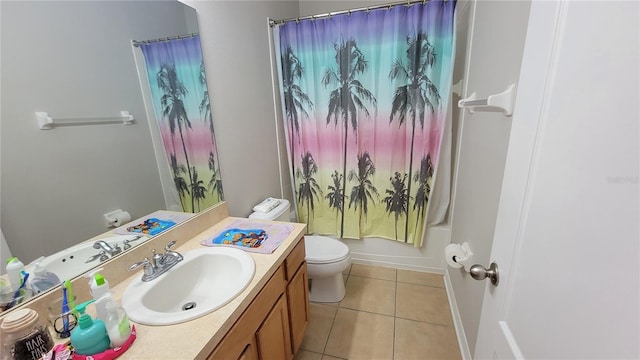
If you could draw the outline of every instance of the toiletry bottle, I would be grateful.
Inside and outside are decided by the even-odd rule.
[[[28,287],[30,287],[34,294],[38,294],[43,292],[55,286],[60,284],[61,282],[57,275],[51,272],[48,272],[42,265],[41,267],[40,261],[36,261],[34,265],[33,271],[33,277],[29,281]]]
[[[8,275],[10,284],[14,291],[18,289],[21,285],[22,279],[21,272],[25,270],[24,265],[17,257],[12,257],[7,260],[6,270]]]
[[[89,285],[91,294],[94,300],[97,301],[103,296],[107,294],[110,290],[108,281],[100,274],[97,272],[103,270],[102,268],[92,271],[84,276],[90,278]],[[104,321],[107,317],[106,304],[105,302],[96,302],[96,317]]]
[[[120,347],[127,341],[131,333],[131,325],[124,309],[113,300],[111,293],[109,293],[100,299],[100,301],[105,301],[108,315],[105,322],[112,347]]]
[[[76,309],[80,315],[77,326],[71,331],[71,343],[77,354],[84,355],[92,355],[100,353],[110,348],[110,342],[104,322],[99,319],[92,319],[86,312],[86,306],[94,302],[96,300],[90,300],[88,301],[76,306]]]

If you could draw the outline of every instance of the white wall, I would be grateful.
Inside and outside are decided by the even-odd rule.
[[[489,266],[490,254],[511,125],[511,119],[499,113],[469,113],[465,111],[460,124],[455,188],[451,216],[451,243],[469,242],[474,253],[474,263]],[[510,84],[518,82],[530,5],[529,1],[477,1],[469,37],[466,94],[477,93],[479,97],[501,92]],[[457,331],[463,333],[471,354],[475,347],[485,283],[473,280],[464,270],[448,268],[447,280],[457,305]]]
[[[127,210],[136,218],[164,206],[130,43],[131,39],[152,39],[186,32],[184,6],[177,2],[128,1],[124,2],[85,2],[67,1],[17,2],[1,1],[2,73],[1,194],[1,225],[13,254],[27,262],[42,254],[52,253],[108,230],[104,224],[103,213],[120,208]],[[34,111],[45,111],[56,117],[106,116],[119,113],[121,109],[130,111],[136,119],[134,126],[102,125],[60,128],[46,131],[37,129]]]
[[[298,16],[298,1],[183,1],[197,10],[210,96],[225,197],[231,216],[248,216],[253,206],[267,197],[281,195],[273,100],[267,18],[279,19]]]

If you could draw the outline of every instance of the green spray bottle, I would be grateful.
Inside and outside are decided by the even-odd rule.
[[[78,326],[73,329],[71,333],[71,343],[77,354],[84,355],[92,355],[100,353],[110,348],[110,342],[105,324],[101,319],[92,319],[86,312],[86,306],[94,302],[96,300],[90,300],[74,307],[79,312]]]

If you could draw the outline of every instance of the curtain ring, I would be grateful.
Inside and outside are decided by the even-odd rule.
[[[392,5],[389,5],[388,8],[389,12],[392,8]]]
[[[350,8],[347,12],[347,13],[350,18],[351,14],[351,12]]]
[[[300,23],[300,19],[298,18],[296,18],[296,23],[299,24]]]

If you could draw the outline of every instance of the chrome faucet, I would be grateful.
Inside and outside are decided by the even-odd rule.
[[[116,255],[122,252],[122,250],[116,243],[115,247],[113,247],[106,242],[102,240],[99,240],[94,243],[93,248],[96,249],[101,249],[105,251],[112,256]]]
[[[155,279],[178,263],[183,260],[183,256],[177,252],[170,249],[176,244],[175,240],[169,243],[164,249],[166,253],[162,254],[157,253],[155,249],[152,250],[152,260],[146,258],[142,261],[132,264],[128,270],[132,271],[142,267],[144,272],[141,280],[147,282]]]

